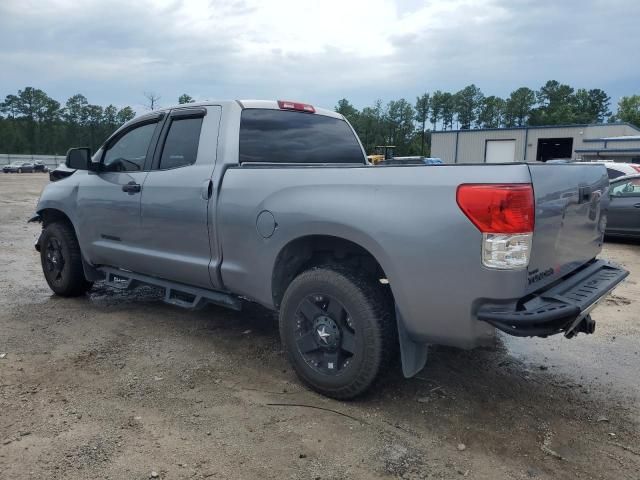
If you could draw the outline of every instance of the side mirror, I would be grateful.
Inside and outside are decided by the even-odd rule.
[[[67,153],[66,158],[65,164],[68,168],[78,170],[90,170],[91,153],[91,149],[87,147],[80,147],[78,148],[73,148],[69,149]]]

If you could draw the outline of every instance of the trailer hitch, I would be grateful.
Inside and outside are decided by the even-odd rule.
[[[565,337],[569,339],[574,337],[579,333],[591,334],[595,333],[596,323],[588,313],[573,328],[569,329],[564,333]]]

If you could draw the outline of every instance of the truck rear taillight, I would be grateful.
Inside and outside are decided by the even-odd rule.
[[[535,215],[533,189],[531,184],[463,184],[458,187],[456,199],[459,206],[463,212],[470,220],[483,234],[482,257],[482,262],[486,267],[500,269],[517,269],[527,267],[529,262]]]
[[[296,102],[278,100],[278,105],[280,109],[300,111],[310,113],[315,113],[315,109],[312,105]]]

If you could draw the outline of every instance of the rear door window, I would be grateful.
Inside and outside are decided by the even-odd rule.
[[[244,109],[241,116],[239,153],[240,163],[250,162],[273,163],[304,163],[315,164],[330,163],[365,164],[363,152],[352,130],[344,120],[317,114],[280,110],[260,109]]]
[[[203,118],[184,118],[172,120],[164,145],[160,161],[159,169],[171,169],[193,164],[196,161]]]

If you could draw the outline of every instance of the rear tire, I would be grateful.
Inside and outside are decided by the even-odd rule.
[[[383,368],[389,364],[397,345],[397,336],[390,295],[373,277],[336,265],[327,265],[303,272],[291,282],[283,297],[280,313],[280,332],[283,346],[293,367],[301,381],[314,390],[326,396],[338,399],[351,399],[366,392],[379,376]]]
[[[65,223],[57,222],[47,225],[44,229],[40,241],[40,251],[42,268],[46,281],[53,292],[60,296],[69,297],[80,296],[91,288],[92,282],[87,281],[84,275],[80,248],[73,228]]]

